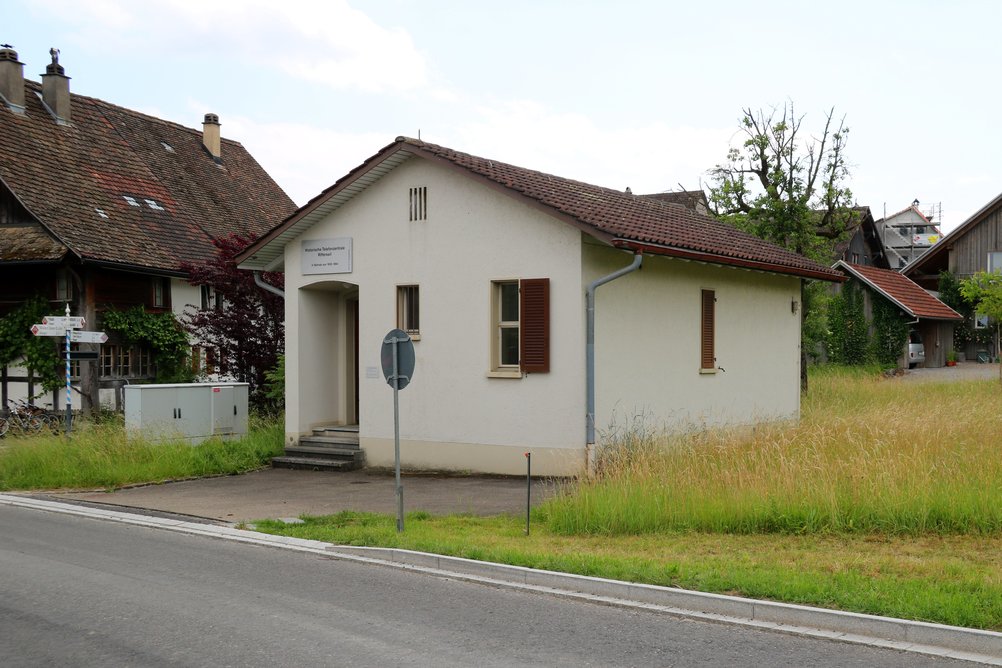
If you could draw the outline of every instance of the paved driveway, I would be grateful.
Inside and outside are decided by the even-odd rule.
[[[266,469],[246,474],[136,487],[110,492],[50,492],[45,495],[56,500],[89,502],[155,510],[233,522],[270,518],[288,518],[303,515],[325,515],[347,510],[367,511],[392,514],[396,512],[393,475],[382,472],[359,471],[347,472],[324,472],[281,469]],[[402,478],[405,512],[421,510],[435,514],[468,513],[477,515],[524,514],[527,492],[525,478],[467,476],[407,475]],[[555,491],[556,483],[534,479],[532,494],[533,505]]]
[[[953,367],[931,368],[918,368],[907,371],[904,375],[895,378],[905,382],[953,382],[971,380],[999,379],[999,364],[982,364],[975,362],[962,362]]]

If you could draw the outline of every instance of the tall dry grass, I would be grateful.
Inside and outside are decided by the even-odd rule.
[[[706,432],[677,436],[640,429],[620,437],[602,453],[596,473],[578,482],[538,511],[553,530],[566,533],[631,534],[673,531],[817,533],[868,532],[911,534],[998,533],[1002,528],[1002,390],[994,380],[944,384],[911,384],[858,371],[830,369],[814,373],[799,422],[761,425],[751,429]]]

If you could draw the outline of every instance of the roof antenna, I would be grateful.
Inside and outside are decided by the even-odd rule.
[[[421,131],[419,127],[418,132],[418,140],[421,141]]]

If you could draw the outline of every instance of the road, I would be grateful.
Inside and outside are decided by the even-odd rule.
[[[431,575],[331,559],[320,556],[0,505],[0,661],[5,667],[60,666],[567,666],[970,666],[961,662],[691,620],[458,581]]]

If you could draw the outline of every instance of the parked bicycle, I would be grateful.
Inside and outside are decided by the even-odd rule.
[[[57,432],[61,423],[44,409],[25,401],[13,400],[6,416],[0,418],[0,436],[4,436],[8,431],[13,430],[23,435],[36,434],[45,431]]]

